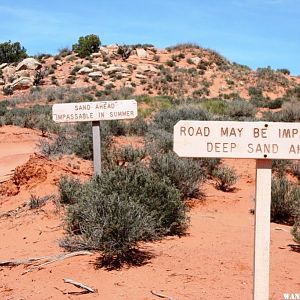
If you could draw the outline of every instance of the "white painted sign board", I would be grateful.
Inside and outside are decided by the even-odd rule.
[[[53,116],[53,121],[60,123],[70,122],[68,123],[77,122],[95,121],[106,120],[127,119],[131,119],[137,117],[137,102],[134,100],[117,100],[115,101],[108,101],[88,102],[70,103],[54,104],[52,108]]]
[[[174,150],[179,156],[186,157],[209,157],[232,158],[252,158],[256,159],[256,187],[255,230],[254,269],[254,277],[253,300],[269,300],[269,267],[270,245],[270,218],[271,196],[272,159],[300,159],[300,123],[265,122],[205,121],[195,121],[181,120],[174,127]]]
[[[179,121],[174,127],[174,150],[179,156],[190,157],[212,157],[235,158],[275,159],[300,159],[300,123],[266,122],[259,122],[209,121]]]
[[[97,101],[99,102],[88,102],[68,103],[54,104],[52,108],[52,117],[54,122],[61,123],[88,122],[86,121],[92,121],[93,145],[93,153],[94,171],[97,175],[101,175],[101,151],[100,120],[108,120],[131,119],[137,117],[137,101],[133,100]]]

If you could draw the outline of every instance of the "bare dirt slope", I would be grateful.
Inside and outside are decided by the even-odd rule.
[[[0,127],[0,183],[12,175],[14,170],[17,166],[22,164],[26,162],[31,154],[38,149],[36,145],[41,137],[39,132],[35,130],[29,129],[20,128],[15,126],[7,126],[3,127]]]
[[[196,203],[190,212],[191,222],[188,235],[184,237],[171,237],[155,243],[149,243],[140,247],[153,256],[148,263],[142,266],[111,271],[97,268],[99,254],[73,257],[56,262],[24,274],[30,267],[21,266],[13,267],[0,267],[0,299],[29,300],[60,299],[141,299],[154,300],[159,298],[150,292],[166,295],[173,299],[252,299],[253,224],[255,218],[248,211],[254,207],[255,181],[255,160],[226,160],[224,163],[235,167],[240,177],[234,192],[228,193],[217,191],[212,182],[205,183],[204,189],[206,196],[205,201]],[[18,168],[12,178],[1,184],[2,192],[0,199],[0,261],[54,255],[64,252],[57,244],[64,234],[63,225],[63,210],[58,211],[55,205],[50,201],[40,209],[30,210],[27,204],[31,194],[42,196],[57,192],[57,181],[61,175],[73,175],[83,180],[91,176],[91,163],[72,157],[64,157],[58,161],[53,161],[35,153],[26,164]],[[299,253],[293,252],[288,245],[292,243],[290,227],[271,223],[271,254],[270,299],[283,299],[283,292],[297,293],[300,289]],[[4,160],[7,170],[15,169],[17,160],[2,159],[27,147],[32,146],[25,137],[13,145],[1,143],[1,164]],[[63,278],[71,278],[98,290],[96,294],[81,294],[82,290],[63,282]],[[1,133],[4,138],[16,130],[10,127],[2,127]],[[17,179],[20,174],[25,174],[22,181]],[[29,133],[32,140],[39,136]],[[2,214],[13,209],[9,215]],[[29,149],[25,155],[31,154]],[[8,191],[14,191],[13,195]]]

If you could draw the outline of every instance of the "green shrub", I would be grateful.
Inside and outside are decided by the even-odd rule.
[[[156,173],[162,178],[167,177],[175,187],[179,189],[181,193],[184,198],[201,196],[200,185],[206,177],[206,171],[196,160],[188,158],[179,158],[174,152],[170,152],[166,154],[157,154],[152,157],[150,165],[151,169]]]
[[[226,102],[222,100],[208,100],[204,102],[203,102],[202,106],[207,110],[210,112],[214,114],[220,115],[224,115],[226,113],[228,106],[227,102]]]
[[[212,173],[216,181],[216,187],[221,190],[227,192],[232,190],[232,186],[236,183],[239,177],[238,177],[233,169],[229,167],[225,166],[219,166],[219,167],[215,169]]]
[[[93,34],[92,34],[81,37],[80,37],[77,44],[74,44],[72,47],[74,52],[75,51],[78,55],[79,57],[83,58],[88,56],[95,52],[99,51],[99,47],[101,44],[100,40],[98,36]]]
[[[166,234],[183,234],[187,226],[186,209],[184,204],[180,199],[179,192],[166,181],[160,178],[142,166],[132,166],[128,168],[116,168],[115,170],[104,172],[101,177],[97,177],[82,185],[74,192],[77,196],[77,200],[75,204],[69,206],[67,216],[68,229],[73,243],[66,243],[76,247],[76,241],[79,241],[79,246],[91,249],[98,249],[102,251],[105,259],[110,260],[119,260],[125,257],[132,249],[136,247],[139,241],[145,241],[154,239]],[[77,233],[77,238],[73,236]]]
[[[166,60],[166,65],[170,67],[173,67],[177,64],[172,60],[168,60],[167,62]]]
[[[23,48],[19,42],[12,43],[11,41],[7,41],[9,42],[0,43],[0,64],[3,63],[10,63],[17,62],[27,57],[26,49],[24,47]]]
[[[272,178],[271,205],[271,221],[280,223],[289,224],[293,224],[295,220],[300,214],[300,188],[292,184],[284,177],[278,178]]]
[[[286,69],[287,68],[283,68],[281,69],[277,69],[276,72],[278,72],[282,73],[286,75],[290,75],[290,70]]]

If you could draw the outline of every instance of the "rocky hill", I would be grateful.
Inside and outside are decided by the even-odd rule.
[[[68,49],[63,49],[57,56],[41,55],[34,58],[27,58],[19,63],[10,64],[4,63],[0,65],[0,83],[2,87],[0,97],[5,98],[13,94],[20,94],[34,86],[43,88],[67,86],[72,87],[89,87],[96,95],[109,95],[112,91],[122,88],[130,88],[135,95],[145,94],[169,96],[178,99],[185,99],[189,98],[196,99],[209,98],[230,99],[239,98],[248,99],[252,96],[261,95],[271,100],[284,96],[286,93],[300,84],[300,77],[290,76],[288,69],[274,70],[269,67],[265,68],[259,68],[255,71],[246,66],[231,62],[213,50],[205,49],[193,44],[181,44],[165,49],[158,49],[145,45],[140,45],[133,47],[113,45],[101,47],[98,52],[85,59],[79,57]]]

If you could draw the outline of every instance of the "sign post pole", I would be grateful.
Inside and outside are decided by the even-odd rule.
[[[256,162],[256,182],[255,227],[255,232],[254,269],[254,295],[253,300],[265,300],[269,299],[269,268],[270,246],[270,218],[271,196],[271,190],[272,160],[268,159],[267,160],[257,159]]]
[[[100,121],[93,121],[92,124],[93,145],[93,158],[94,172],[96,176],[101,176],[101,144],[100,125]]]

